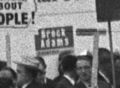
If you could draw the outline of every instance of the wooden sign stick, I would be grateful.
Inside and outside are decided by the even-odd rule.
[[[106,31],[104,30],[99,30],[99,31],[96,29],[78,29],[76,32],[78,36],[94,36],[93,50],[93,55],[92,68],[92,72],[91,85],[92,85],[91,88],[97,88],[98,86],[98,81],[97,83],[98,79],[97,76],[98,78],[98,55],[99,41],[99,36],[101,35],[105,35],[106,33]]]
[[[10,36],[8,32],[6,36],[5,35],[6,39],[6,52],[7,64],[8,67],[11,67],[11,49],[10,40]]]
[[[93,55],[92,68],[92,74],[91,83],[92,87],[90,88],[97,88],[98,86],[98,81],[97,83],[98,79],[97,76],[98,78],[98,55],[99,41],[99,32],[96,32],[94,35],[94,42],[93,51]]]

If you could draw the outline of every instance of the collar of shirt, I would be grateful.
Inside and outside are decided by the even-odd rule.
[[[31,82],[32,81],[25,83],[22,87],[22,88],[26,88]]]
[[[86,87],[87,88],[93,88],[92,85],[86,82],[83,82]],[[97,84],[97,87],[94,88],[99,88]]]
[[[105,75],[102,71],[99,71],[100,75],[104,78],[107,83],[110,83],[110,81]]]
[[[47,78],[46,79],[45,77],[44,82],[47,83]]]
[[[69,80],[72,85],[75,85],[75,81],[69,76],[65,74],[64,73],[64,77]]]
[[[91,88],[91,85],[85,82],[84,83],[86,87],[87,88]]]
[[[45,83],[47,83],[47,78],[44,78],[42,82],[43,83],[47,84]]]

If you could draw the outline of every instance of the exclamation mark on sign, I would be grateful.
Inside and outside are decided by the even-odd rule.
[[[35,12],[32,12],[32,24],[36,23],[34,21],[35,16]]]

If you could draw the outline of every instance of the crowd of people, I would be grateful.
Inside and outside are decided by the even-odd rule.
[[[8,67],[1,69],[0,74],[0,88],[92,88],[91,81],[92,75],[92,66],[93,56],[91,52],[86,51],[86,53],[82,54],[76,55],[72,52],[67,50],[68,51],[61,52],[58,59],[58,69],[59,75],[52,80],[52,79],[46,77],[46,70],[47,66],[45,62],[43,57],[35,57],[23,56],[21,61],[15,62],[17,65],[17,69],[15,72],[12,68]],[[110,52],[108,49],[104,48],[99,48],[98,57],[98,67],[97,88],[112,88],[113,84],[112,71],[112,66],[110,56]],[[120,75],[120,56],[119,52],[115,52],[114,55],[115,68],[115,72],[116,78],[115,77],[116,83],[116,87],[119,88],[120,88],[120,84],[119,82],[120,78],[119,73]]]

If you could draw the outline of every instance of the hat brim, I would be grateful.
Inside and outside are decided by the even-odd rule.
[[[20,62],[14,61],[15,64],[23,66],[27,68],[29,68],[35,70],[41,70],[37,67],[26,64]]]

